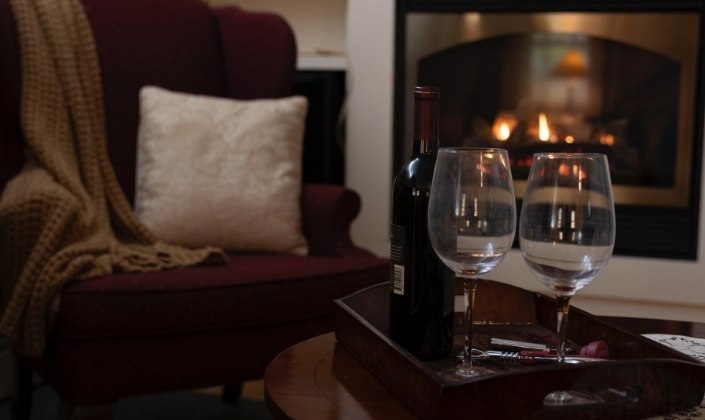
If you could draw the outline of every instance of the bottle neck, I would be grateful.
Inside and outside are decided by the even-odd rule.
[[[436,154],[439,146],[439,133],[438,112],[439,105],[438,94],[432,95],[415,94],[414,124],[413,141],[413,155],[430,154]]]
[[[438,150],[439,144],[438,140],[428,140],[414,139],[413,146],[412,155],[417,156],[427,154],[436,154]]]

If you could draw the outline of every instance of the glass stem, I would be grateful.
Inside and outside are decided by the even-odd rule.
[[[476,288],[476,282],[474,278],[465,278],[463,282],[464,284],[464,296],[465,318],[465,332],[463,358],[463,365],[468,366],[472,366],[472,358],[471,354],[472,346],[472,335],[473,311]]]
[[[556,350],[556,355],[558,363],[563,363],[565,355],[564,351],[565,347],[567,326],[568,321],[569,303],[571,296],[556,296],[557,310],[557,328],[558,344]]]

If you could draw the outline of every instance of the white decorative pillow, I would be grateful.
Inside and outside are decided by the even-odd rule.
[[[302,227],[300,200],[302,146],[307,100],[299,96],[280,99],[236,100],[173,92],[161,88],[146,86],[140,92],[140,121],[138,141],[135,211],[139,219],[160,238],[172,243],[193,247],[212,245],[227,249],[269,251],[305,255],[308,250]]]

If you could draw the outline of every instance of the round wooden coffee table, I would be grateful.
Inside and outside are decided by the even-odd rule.
[[[396,420],[417,419],[416,415],[381,383],[349,353],[338,344],[333,333],[329,333],[306,340],[284,351],[271,362],[265,374],[265,396],[268,407],[275,418],[288,419],[325,419],[329,418],[364,419],[392,418]]]

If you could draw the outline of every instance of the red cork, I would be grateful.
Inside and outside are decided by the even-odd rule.
[[[605,341],[599,340],[591,342],[587,345],[581,348],[580,355],[589,357],[609,359],[610,355],[609,349]]]
[[[417,86],[414,91],[415,114],[414,127],[414,140],[431,141],[438,141],[439,134],[438,125],[438,113],[440,93],[438,87],[428,86]]]

